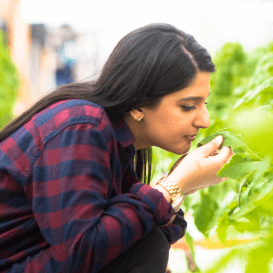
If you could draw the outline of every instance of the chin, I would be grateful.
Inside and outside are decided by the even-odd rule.
[[[172,152],[178,155],[182,155],[187,153],[190,149],[184,149],[183,151],[179,152]]]
[[[178,155],[182,155],[186,153],[190,150],[191,146],[192,145],[185,145],[181,148],[176,148],[178,147],[171,148],[165,149],[167,148],[162,148],[165,150],[173,153]]]

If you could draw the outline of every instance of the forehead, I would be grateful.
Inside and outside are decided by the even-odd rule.
[[[195,79],[191,85],[178,91],[171,94],[165,96],[166,99],[180,99],[185,98],[191,96],[195,96],[206,97],[209,95],[210,87],[210,73],[202,72],[198,74],[197,75]]]

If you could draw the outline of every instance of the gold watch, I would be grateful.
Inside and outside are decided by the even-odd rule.
[[[184,194],[180,188],[167,176],[165,176],[158,181],[157,181],[156,185],[160,184],[162,186],[168,191],[171,197],[171,201],[170,204],[172,205],[175,210],[175,212],[178,212],[180,208]]]

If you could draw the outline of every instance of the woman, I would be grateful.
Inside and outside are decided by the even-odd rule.
[[[207,128],[210,124],[205,102],[209,94],[210,73],[214,72],[214,66],[207,51],[197,43],[193,37],[168,24],[151,24],[129,33],[117,44],[96,81],[64,85],[46,96],[3,129],[0,134],[0,272],[166,272],[170,245],[185,235],[186,225],[180,205],[186,196],[198,190],[222,182],[216,175],[219,170],[232,156],[231,148],[224,147],[217,153],[222,141],[221,137],[180,158],[173,167],[168,176],[150,185],[151,159],[151,147],[156,146],[180,155],[187,153],[199,128]],[[172,192],[177,186],[178,193]]]

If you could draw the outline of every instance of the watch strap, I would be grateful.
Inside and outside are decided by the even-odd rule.
[[[156,185],[160,184],[162,186],[168,191],[171,197],[171,201],[170,204],[174,204],[172,203],[178,198],[184,195],[182,191],[168,176],[165,176],[158,181],[157,181]]]

